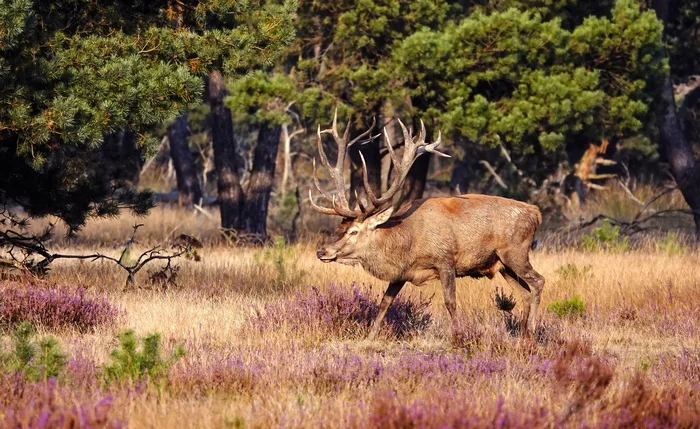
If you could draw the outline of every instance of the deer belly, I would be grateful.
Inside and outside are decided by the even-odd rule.
[[[427,268],[425,269],[420,269],[412,271],[408,279],[409,282],[416,286],[422,286],[426,283],[430,281],[439,279],[439,273],[436,269],[432,268]]]
[[[491,279],[499,272],[502,267],[502,264],[495,254],[493,254],[484,260],[478,261],[470,261],[467,263],[458,264],[456,268],[456,277],[466,277],[479,278],[486,277]]]

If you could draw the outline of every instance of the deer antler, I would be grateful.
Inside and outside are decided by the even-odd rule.
[[[440,152],[436,149],[441,142],[441,133],[439,132],[437,140],[433,143],[429,144],[425,143],[426,131],[423,121],[421,120],[421,130],[418,136],[414,138],[411,131],[407,129],[399,118],[398,122],[401,126],[404,138],[404,149],[402,158],[400,160],[394,150],[388,134],[385,127],[384,132],[390,157],[393,165],[397,173],[393,182],[389,189],[380,198],[376,197],[369,184],[367,168],[365,160],[360,152],[363,171],[363,184],[367,195],[372,206],[369,212],[375,212],[382,208],[387,202],[391,201],[395,195],[402,187],[411,167],[417,158],[424,153],[432,153],[444,157],[450,157],[450,155]]]
[[[332,208],[323,207],[316,204],[313,200],[311,189],[309,192],[309,199],[312,206],[315,210],[324,214],[337,215],[350,218],[358,218],[364,214],[363,206],[361,204],[359,209],[350,209],[348,200],[345,193],[345,187],[346,187],[343,169],[347,152],[351,146],[360,140],[370,135],[376,123],[375,118],[370,128],[348,143],[351,123],[348,123],[342,137],[339,135],[337,127],[337,107],[335,111],[331,129],[321,130],[320,125],[317,130],[317,140],[319,155],[322,164],[327,170],[336,187],[336,193],[332,198],[321,189],[317,175],[315,158],[313,162],[313,178],[315,186],[323,198],[332,204]],[[338,148],[338,153],[335,166],[331,166],[322,145],[322,134],[332,134]]]
[[[345,192],[346,185],[343,173],[343,168],[347,152],[352,145],[369,135],[372,141],[371,132],[374,127],[376,119],[369,129],[348,143],[350,124],[346,127],[344,134],[341,139],[337,129],[337,110],[336,108],[331,129],[321,130],[319,125],[317,132],[317,140],[320,159],[322,164],[327,170],[336,187],[336,194],[332,197],[325,193],[321,188],[317,175],[315,158],[313,162],[313,178],[315,186],[323,198],[330,202],[332,207],[323,207],[316,204],[313,200],[311,189],[309,193],[309,199],[313,209],[323,214],[338,215],[349,218],[364,218],[384,208],[388,202],[392,201],[396,193],[401,189],[411,167],[417,158],[424,153],[433,153],[440,156],[447,157],[451,156],[436,150],[441,142],[441,132],[434,143],[429,144],[425,143],[426,133],[425,126],[422,120],[420,133],[417,137],[413,136],[411,131],[398,119],[404,138],[404,151],[400,160],[393,147],[385,127],[384,132],[391,161],[397,173],[391,186],[382,196],[377,197],[372,190],[369,182],[366,161],[360,151],[360,157],[362,164],[362,175],[364,188],[369,200],[366,206],[358,196],[358,209],[350,209]],[[338,154],[335,166],[331,166],[322,145],[322,137],[323,133],[330,133],[336,142],[338,149]]]

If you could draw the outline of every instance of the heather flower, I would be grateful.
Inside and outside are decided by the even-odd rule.
[[[508,408],[503,396],[489,404],[472,398],[468,401],[458,392],[452,389],[445,390],[431,390],[411,401],[406,401],[391,391],[379,391],[373,399],[371,409],[365,419],[358,417],[353,423],[353,427],[392,428],[445,428],[449,427],[460,428],[519,428],[544,427],[549,425],[550,417],[547,411],[536,403],[531,405],[518,403]]]
[[[59,387],[55,379],[44,382],[34,383],[27,383],[18,378],[10,379],[5,375],[0,378],[0,383],[3,387],[0,392],[5,407],[0,413],[5,416],[0,423],[2,427],[13,428],[27,427],[36,428],[69,427],[96,428],[118,428],[123,427],[123,423],[110,417],[113,404],[112,395],[107,395],[97,399],[79,400],[75,399],[69,390]]]
[[[12,326],[25,321],[35,325],[40,325],[50,329],[63,328],[74,328],[80,331],[86,331],[102,325],[111,325],[115,323],[119,314],[119,310],[105,299],[85,296],[84,289],[78,289],[71,291],[38,287],[33,285],[27,285],[23,287],[5,287],[0,290],[0,326]]]
[[[363,290],[353,283],[349,289],[339,285],[332,284],[324,292],[315,287],[297,290],[283,300],[265,306],[262,313],[254,317],[251,322],[254,328],[260,331],[281,329],[286,326],[292,326],[340,336],[365,334],[379,311],[378,299],[372,295],[371,290]],[[400,338],[411,336],[423,329],[430,323],[430,316],[426,311],[430,304],[430,299],[421,299],[415,302],[399,296],[388,310],[384,322],[392,334]]]
[[[221,356],[207,361],[198,360],[180,363],[171,368],[168,380],[168,386],[172,391],[177,392],[193,393],[203,395],[214,392],[221,393],[229,392],[234,393],[252,390],[262,383],[264,379],[257,363],[253,362],[246,362],[234,355]]]

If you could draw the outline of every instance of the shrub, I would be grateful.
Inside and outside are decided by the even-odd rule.
[[[252,319],[253,327],[258,330],[280,329],[286,325],[300,326],[339,336],[365,334],[379,311],[378,299],[368,290],[363,290],[353,283],[349,289],[339,285],[331,284],[325,292],[315,287],[298,290],[282,301],[266,305],[263,312]],[[398,296],[389,308],[384,321],[394,336],[400,337],[410,336],[423,329],[430,323],[430,315],[425,312],[430,307],[430,299],[421,298],[416,302]]]
[[[592,277],[592,265],[586,265],[580,268],[574,263],[567,263],[558,268],[556,272],[559,277],[561,281],[570,282],[575,282],[584,280]]]
[[[272,270],[275,274],[272,286],[272,290],[287,290],[291,287],[300,283],[306,274],[305,272],[298,267],[298,257],[293,247],[286,244],[283,237],[278,236],[273,239],[272,247],[264,249],[254,254],[254,260],[261,270]]]
[[[31,341],[35,331],[29,323],[24,322],[17,326],[12,335],[12,350],[6,354],[0,350],[0,368],[9,373],[20,373],[27,379],[32,381],[45,380],[59,375],[65,365],[66,357],[62,352],[58,343],[53,337],[48,336],[40,339],[38,343]]]
[[[104,299],[91,298],[84,295],[84,289],[78,289],[74,291],[55,290],[28,285],[24,287],[6,287],[0,290],[0,326],[14,326],[24,321],[49,328],[74,328],[81,331],[85,331],[101,325],[111,325],[116,322],[119,312],[117,308]]]
[[[585,315],[585,303],[579,296],[575,295],[572,297],[565,300],[552,302],[548,307],[548,311],[552,312],[560,317],[581,317]]]
[[[110,415],[113,407],[113,400],[111,394],[97,399],[76,398],[73,392],[63,387],[58,386],[55,379],[51,379],[45,382],[31,383],[13,376],[0,375],[0,395],[8,406],[2,409],[2,416],[0,420],[0,426],[6,428],[117,428],[124,427],[123,423]]]
[[[140,339],[135,336],[132,329],[119,334],[120,347],[112,351],[110,355],[111,363],[103,367],[106,383],[130,381],[136,381],[147,378],[153,381],[159,380],[166,375],[168,370],[176,360],[184,356],[185,352],[181,346],[176,347],[166,360],[161,357],[161,339],[159,333],[150,334]],[[140,352],[138,348],[139,341],[142,345]]]
[[[430,390],[417,399],[403,398],[393,391],[387,389],[376,391],[367,414],[352,417],[351,426],[355,428],[373,427],[390,428],[471,428],[475,429],[498,428],[519,428],[546,427],[551,425],[552,416],[542,405],[536,404],[509,403],[501,396],[495,401],[484,400],[480,403],[480,398],[465,398],[454,390]]]
[[[512,312],[516,305],[516,301],[512,294],[507,295],[502,289],[496,288],[494,298],[494,302],[496,306],[502,313],[504,322],[506,329],[511,336],[517,336],[520,330],[520,323]]]
[[[671,256],[676,255],[681,255],[685,253],[685,249],[681,242],[680,242],[678,233],[674,232],[669,232],[661,239],[656,243],[657,250]]]
[[[608,219],[604,219],[601,226],[592,229],[590,234],[584,235],[583,238],[582,248],[587,251],[599,251],[603,250],[615,252],[623,252],[629,250],[629,236],[620,237],[620,227],[617,225],[612,225]]]

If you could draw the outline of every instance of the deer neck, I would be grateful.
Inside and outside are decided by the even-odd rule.
[[[408,264],[410,255],[410,237],[405,234],[401,225],[397,225],[389,228],[379,228],[374,231],[375,239],[367,245],[359,259],[361,266],[373,276],[385,281],[389,281],[402,280]]]

